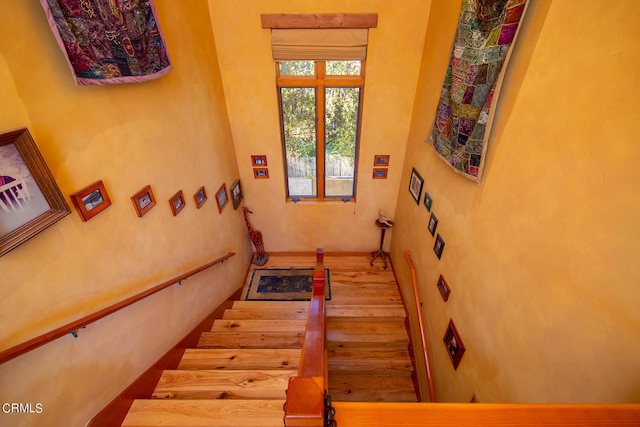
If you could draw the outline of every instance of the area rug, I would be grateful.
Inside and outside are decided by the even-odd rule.
[[[292,269],[254,269],[244,300],[265,301],[301,301],[310,300],[312,295],[313,275],[314,269]],[[325,269],[327,284],[325,292],[327,301],[331,299],[330,278],[330,273],[329,269]]]

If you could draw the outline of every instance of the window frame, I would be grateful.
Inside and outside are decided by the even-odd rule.
[[[280,62],[286,61],[275,61],[276,75],[276,86],[278,101],[281,141],[285,180],[285,193],[286,201],[297,203],[301,201],[322,202],[355,202],[357,189],[358,165],[363,107],[366,60],[360,60],[360,75],[326,75],[326,60],[314,60],[314,76],[280,75]],[[290,196],[289,189],[288,166],[286,152],[281,87],[299,88],[314,88],[316,92],[316,107],[315,111],[316,133],[316,196]],[[354,164],[353,189],[351,196],[326,196],[325,185],[326,178],[325,163],[325,140],[326,136],[325,97],[325,89],[334,87],[359,88],[358,117],[357,116]]]

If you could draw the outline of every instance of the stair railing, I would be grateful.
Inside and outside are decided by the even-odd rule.
[[[405,251],[404,254],[410,269],[412,282],[417,315],[418,317],[419,329],[424,360],[425,360],[425,366],[429,390],[430,399],[431,403],[436,401],[434,387],[431,372],[429,355],[424,328],[424,325],[421,307],[421,300],[419,295],[415,268],[412,260],[410,251]]]
[[[313,277],[313,290],[308,312],[307,324],[302,352],[297,376],[289,379],[285,409],[284,422],[286,427],[316,426],[335,425],[333,419],[334,412],[331,407],[327,392],[328,386],[328,360],[326,340],[326,317],[325,296],[326,278],[323,260],[323,249],[318,249],[316,253],[316,265]]]
[[[234,252],[230,252],[225,255],[178,276],[168,280],[162,283],[88,315],[12,347],[0,352],[0,364],[1,364],[46,344],[68,334],[77,337],[77,331],[84,327],[139,301],[152,295],[166,288],[182,281],[192,276],[217,264],[222,263],[236,254]]]

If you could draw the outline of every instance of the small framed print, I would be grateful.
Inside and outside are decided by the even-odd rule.
[[[389,166],[390,155],[374,155],[374,166],[378,166],[387,167]]]
[[[264,167],[268,165],[267,162],[267,156],[265,155],[252,155],[251,158],[253,167]]]
[[[465,348],[460,338],[457,330],[452,319],[451,318],[446,331],[443,340],[445,347],[453,365],[455,371],[457,368],[465,351]]]
[[[111,205],[111,202],[104,185],[102,181],[98,181],[71,196],[71,199],[79,214],[83,222],[87,221]]]
[[[204,186],[203,186],[198,189],[198,190],[194,195],[194,199],[197,209],[200,209],[202,206],[207,200],[207,196],[206,191]]]
[[[424,205],[430,213],[432,206],[432,199],[430,195],[425,191],[424,194],[423,203]]]
[[[387,179],[387,173],[388,169],[384,168],[374,168],[373,171],[373,179]]]
[[[254,168],[253,170],[255,180],[256,179],[268,179],[269,175],[268,168]]]
[[[228,200],[226,188],[226,184],[222,184],[220,188],[216,193],[216,200],[219,212],[220,214],[228,202]]]
[[[413,167],[410,179],[409,190],[417,204],[419,204],[421,191],[424,181],[418,173]]]
[[[237,180],[231,185],[230,190],[231,195],[232,199],[232,202],[234,209],[237,209],[243,197],[239,180]]]
[[[432,236],[436,235],[435,234],[436,228],[437,228],[438,220],[434,214],[435,213],[431,213],[431,214],[428,225],[428,229]]]
[[[441,259],[442,254],[445,244],[445,243],[440,234],[438,234],[434,245],[434,251],[439,259]]]
[[[147,185],[142,189],[131,197],[131,199],[138,217],[142,217],[144,215],[156,205],[156,202],[150,185]]]
[[[184,197],[183,192],[184,191],[180,190],[169,200],[169,205],[170,203],[172,213],[174,217],[178,215],[184,208],[186,205]]]
[[[437,283],[437,287],[442,296],[443,300],[446,302],[448,299],[451,292],[451,291],[443,275],[440,275],[440,276]]]

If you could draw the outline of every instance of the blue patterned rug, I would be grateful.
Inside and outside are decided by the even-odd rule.
[[[314,269],[311,268],[307,269],[254,269],[244,300],[267,301],[307,301],[311,299]],[[331,300],[330,277],[329,269],[325,269],[327,281],[326,295],[325,300]]]

